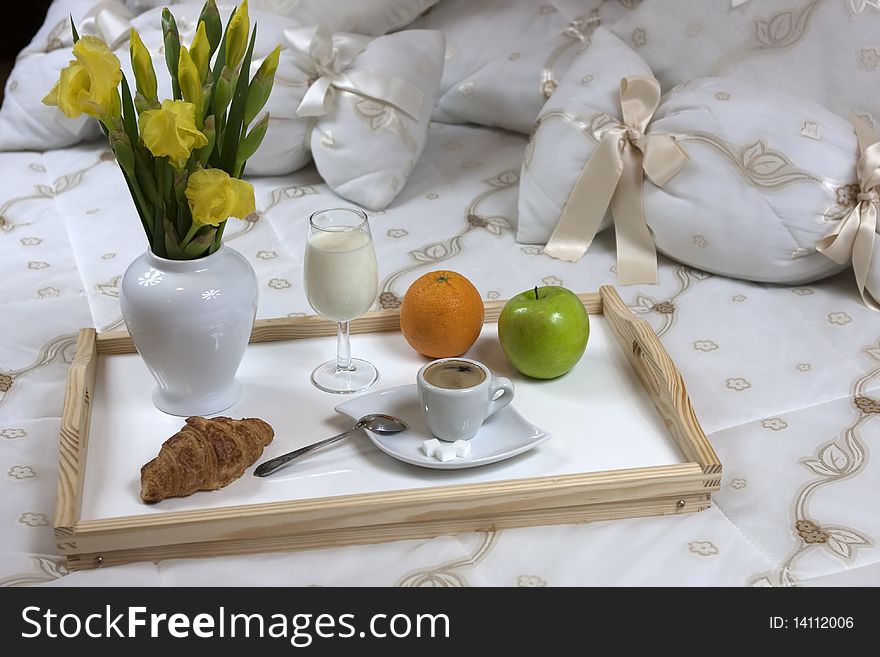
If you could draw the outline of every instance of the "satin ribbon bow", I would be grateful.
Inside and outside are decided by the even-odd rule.
[[[83,18],[78,28],[81,33],[100,37],[112,51],[129,38],[132,15],[125,7],[115,0],[109,0],[95,5]]]
[[[871,295],[880,291],[866,289],[866,283],[871,262],[880,205],[880,141],[871,126],[863,119],[856,115],[851,115],[850,120],[855,128],[861,153],[857,168],[860,192],[857,196],[858,202],[848,215],[836,224],[817,244],[817,250],[839,264],[846,264],[851,258],[859,291],[865,304],[875,310],[880,310],[878,299]]]
[[[346,71],[357,57],[369,44],[372,38],[353,34],[332,34],[325,25],[316,27],[288,29],[284,33],[294,64],[310,77],[310,85],[297,110],[297,115],[301,117],[313,117],[325,114],[332,108],[334,89],[343,90],[393,106],[417,120],[421,114],[425,96],[417,86],[405,80],[386,74],[364,71]]]
[[[661,94],[659,82],[651,77],[632,76],[621,80],[620,91],[623,123],[616,125],[605,132],[580,174],[544,251],[548,256],[573,262],[579,260],[588,249],[610,204],[614,221],[617,245],[619,281],[624,285],[656,282],[657,264],[655,245],[645,219],[642,201],[642,186],[645,173],[655,185],[662,186],[685,166],[688,160],[687,152],[668,134],[644,134],[647,126],[658,106]]]

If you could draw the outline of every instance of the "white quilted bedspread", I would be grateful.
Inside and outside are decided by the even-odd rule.
[[[118,170],[101,143],[52,152],[0,154],[0,467],[0,584],[200,585],[222,581],[229,585],[550,586],[573,585],[880,585],[880,515],[876,511],[880,461],[870,455],[880,436],[880,316],[863,308],[849,273],[806,287],[772,287],[716,277],[663,260],[657,286],[619,288],[626,304],[652,324],[683,373],[699,417],[725,468],[721,487],[710,509],[699,514],[513,530],[350,548],[138,564],[68,575],[54,545],[51,526],[55,499],[59,421],[67,368],[73,355],[75,332],[83,326],[119,329],[118,282],[126,266],[145,246]],[[513,241],[518,176],[525,142],[524,137],[480,128],[433,124],[425,154],[401,195],[389,209],[371,217],[380,262],[381,307],[394,307],[412,280],[433,268],[450,268],[469,275],[486,299],[503,299],[537,284],[560,284],[581,292],[615,281],[612,234],[607,230],[578,265],[553,260]],[[340,203],[310,169],[286,177],[255,179],[259,220],[228,227],[228,243],[249,257],[260,279],[260,318],[311,312],[302,290],[301,265],[307,218],[313,210]]]

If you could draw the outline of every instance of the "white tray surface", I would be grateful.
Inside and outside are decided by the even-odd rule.
[[[478,341],[466,355],[486,363],[495,373],[512,378],[517,388],[513,404],[527,420],[552,433],[549,440],[535,449],[506,461],[478,468],[449,471],[430,470],[400,462],[378,450],[362,433],[306,456],[267,478],[254,477],[252,466],[241,478],[220,491],[204,492],[147,506],[139,498],[141,466],[156,455],[162,443],[182,426],[183,419],[166,415],[151,406],[152,378],[137,354],[99,356],[80,519],[87,520],[408,489],[675,464],[685,462],[601,315],[591,316],[591,334],[586,353],[576,368],[562,378],[545,382],[525,378],[510,367],[497,340],[497,323],[486,324]],[[332,410],[348,396],[323,393],[312,386],[308,377],[314,366],[335,356],[335,337],[250,344],[238,375],[246,390],[241,401],[221,415],[263,418],[275,428],[275,439],[266,449],[260,461],[346,430],[350,421]],[[374,390],[415,382],[416,371],[427,361],[412,350],[398,332],[352,335],[352,355],[372,361],[381,373]]]

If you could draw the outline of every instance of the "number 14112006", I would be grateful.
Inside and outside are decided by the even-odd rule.
[[[804,629],[848,629],[853,627],[854,622],[852,617],[825,617],[816,616],[812,617],[793,617],[793,628]]]

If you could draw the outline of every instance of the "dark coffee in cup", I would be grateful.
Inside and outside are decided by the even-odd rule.
[[[438,388],[451,389],[462,389],[471,388],[480,384],[487,378],[484,369],[468,361],[460,360],[446,360],[430,366],[425,371],[423,376],[426,382]]]

